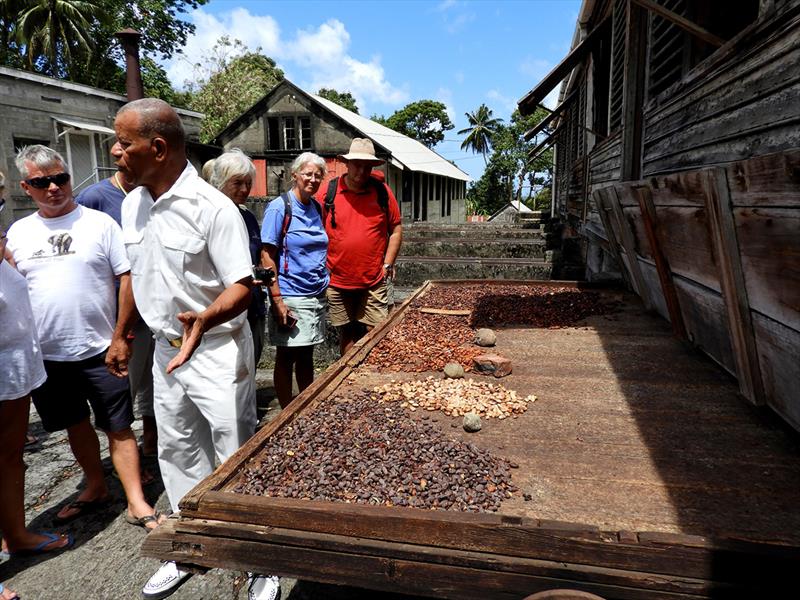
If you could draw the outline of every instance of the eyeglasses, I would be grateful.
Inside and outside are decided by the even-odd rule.
[[[314,179],[322,181],[321,180],[325,177],[320,173],[316,172],[310,173],[306,173],[302,172],[298,174],[305,179],[309,179],[310,180]]]
[[[70,177],[69,173],[63,172],[55,175],[31,178],[23,181],[35,189],[46,189],[53,183],[60,187],[66,184],[70,181]]]

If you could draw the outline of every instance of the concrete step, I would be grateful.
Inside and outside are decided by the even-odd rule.
[[[409,238],[404,237],[401,252],[401,256],[412,257],[424,256],[431,257],[454,256],[467,256],[487,258],[519,258],[544,259],[546,250],[546,241],[541,238],[524,239],[504,238],[460,239],[439,239]]]
[[[539,259],[517,258],[494,258],[447,256],[437,257],[404,257],[400,256],[396,264],[397,269],[394,283],[399,287],[409,287],[418,286],[426,280],[471,279],[550,279],[552,271],[551,262]]]
[[[454,225],[423,223],[403,224],[404,239],[465,239],[483,240],[488,238],[517,239],[529,240],[542,238],[542,230],[522,226],[500,225],[494,225],[490,223],[466,223]]]

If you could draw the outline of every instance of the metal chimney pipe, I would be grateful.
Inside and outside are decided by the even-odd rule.
[[[129,101],[140,99],[144,97],[143,86],[140,67],[139,56],[139,41],[142,35],[137,31],[127,27],[126,29],[116,32],[115,36],[120,40],[126,57],[126,94]]]

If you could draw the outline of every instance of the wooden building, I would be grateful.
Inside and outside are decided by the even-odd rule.
[[[466,184],[471,178],[456,166],[419,142],[348,110],[324,98],[306,92],[285,79],[218,135],[213,143],[228,148],[238,147],[254,159],[258,173],[250,197],[268,199],[274,198],[289,187],[289,166],[296,156],[304,151],[312,151],[326,159],[330,178],[345,172],[345,164],[336,157],[348,152],[352,137],[365,137],[372,140],[378,157],[387,161],[380,168],[398,200],[404,221],[429,221],[455,223],[465,222]]]
[[[800,429],[800,159],[800,3],[796,0],[583,0],[571,53],[518,103],[523,114],[531,114],[547,94],[561,82],[560,103],[546,122],[528,133],[542,141],[535,153],[554,144],[556,161],[553,214],[582,249],[589,280],[617,269],[647,306],[669,319],[676,335],[696,345],[737,378],[741,393],[756,405],[769,405],[796,429]]]
[[[127,102],[126,96],[86,85],[56,79],[25,71],[0,66],[0,167],[7,175],[6,194],[10,208],[0,216],[3,227],[35,210],[35,205],[19,186],[19,175],[13,161],[20,147],[33,144],[47,145],[59,151],[68,163],[72,171],[73,190],[76,194],[87,186],[109,176],[115,171],[110,153],[115,137],[113,123],[117,110]],[[178,109],[189,139],[189,157],[196,166],[201,166],[204,160],[211,157],[209,148],[198,142],[202,114],[193,111]]]

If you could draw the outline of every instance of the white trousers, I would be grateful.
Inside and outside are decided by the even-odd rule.
[[[156,340],[153,371],[154,391],[154,408],[158,433],[158,456],[163,481],[173,511],[177,511],[179,503],[184,495],[214,471],[216,457],[223,463],[254,433],[256,423],[255,372],[252,337],[249,327],[245,326],[233,333],[206,336],[189,361],[167,376],[165,367],[178,351],[162,339]]]

